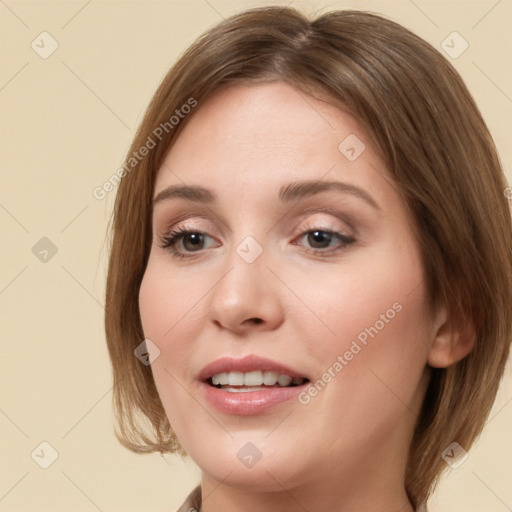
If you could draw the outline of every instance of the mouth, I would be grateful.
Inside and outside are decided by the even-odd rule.
[[[213,375],[205,381],[209,386],[229,392],[234,393],[260,391],[273,388],[286,388],[297,387],[309,383],[309,379],[305,377],[300,377],[283,374],[273,371],[254,370],[247,372],[225,372],[217,373]]]
[[[202,369],[197,377],[200,384],[200,392],[205,401],[222,413],[232,415],[256,415],[265,413],[280,404],[284,407],[286,402],[288,408],[293,405],[293,401],[310,383],[310,379],[305,375],[279,362],[268,359],[264,357],[251,354],[241,358],[224,357],[212,362]]]

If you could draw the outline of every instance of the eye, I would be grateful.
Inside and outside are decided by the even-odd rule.
[[[346,248],[357,241],[353,238],[337,231],[326,228],[314,228],[302,232],[298,239],[300,240],[306,238],[307,242],[313,250],[307,252],[318,254],[323,254],[337,252],[342,249]],[[336,242],[336,245],[332,246],[332,242]],[[329,249],[328,251],[324,249]]]
[[[186,252],[200,252],[204,247],[204,238],[209,236],[204,233],[197,231],[188,230],[182,227],[180,227],[167,233],[162,238],[160,247],[169,251],[173,257],[182,258],[190,256],[175,247],[180,242]]]
[[[186,258],[194,255],[189,253],[201,252],[205,248],[205,238],[212,238],[201,232],[180,227],[167,233],[161,238],[160,247],[169,251],[173,257],[180,258]],[[340,251],[348,247],[357,241],[354,238],[337,231],[326,228],[314,228],[303,231],[299,236],[298,240],[306,239],[312,249],[305,252],[316,254],[325,255]],[[181,244],[180,248],[176,247]],[[331,244],[335,242],[334,246]]]

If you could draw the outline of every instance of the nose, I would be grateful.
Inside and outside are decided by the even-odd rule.
[[[250,331],[270,331],[279,327],[284,319],[284,311],[282,297],[283,289],[281,282],[267,266],[268,261],[265,255],[265,251],[254,261],[249,263],[234,250],[232,254],[226,261],[226,269],[222,277],[212,289],[209,306],[211,321],[217,326],[239,334],[243,334]]]

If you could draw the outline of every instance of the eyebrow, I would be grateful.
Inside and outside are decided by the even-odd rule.
[[[358,186],[338,181],[311,181],[303,181],[293,182],[281,187],[279,191],[278,198],[280,202],[290,202],[294,200],[309,197],[325,191],[333,191],[351,194],[363,200],[376,209],[381,210],[380,206],[370,194]],[[193,185],[174,185],[166,188],[157,194],[152,203],[154,205],[163,201],[179,198],[210,204],[217,202],[217,195],[212,191],[201,186]]]

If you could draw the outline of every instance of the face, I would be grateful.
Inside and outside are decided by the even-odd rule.
[[[426,313],[426,295],[419,249],[413,238],[412,221],[390,175],[355,119],[333,106],[299,92],[282,82],[260,85],[236,86],[223,90],[198,107],[164,160],[155,183],[152,249],[140,289],[139,304],[144,333],[161,351],[151,366],[161,401],[180,443],[207,475],[226,484],[262,489],[276,489],[276,481],[286,488],[340,477],[348,480],[358,478],[372,465],[374,473],[388,473],[390,464],[399,467],[404,461],[427,381],[426,361],[432,332]],[[205,380],[213,375],[220,384],[215,387]],[[185,186],[206,189],[198,191],[172,189]],[[286,387],[289,380],[281,374],[298,378]]]

